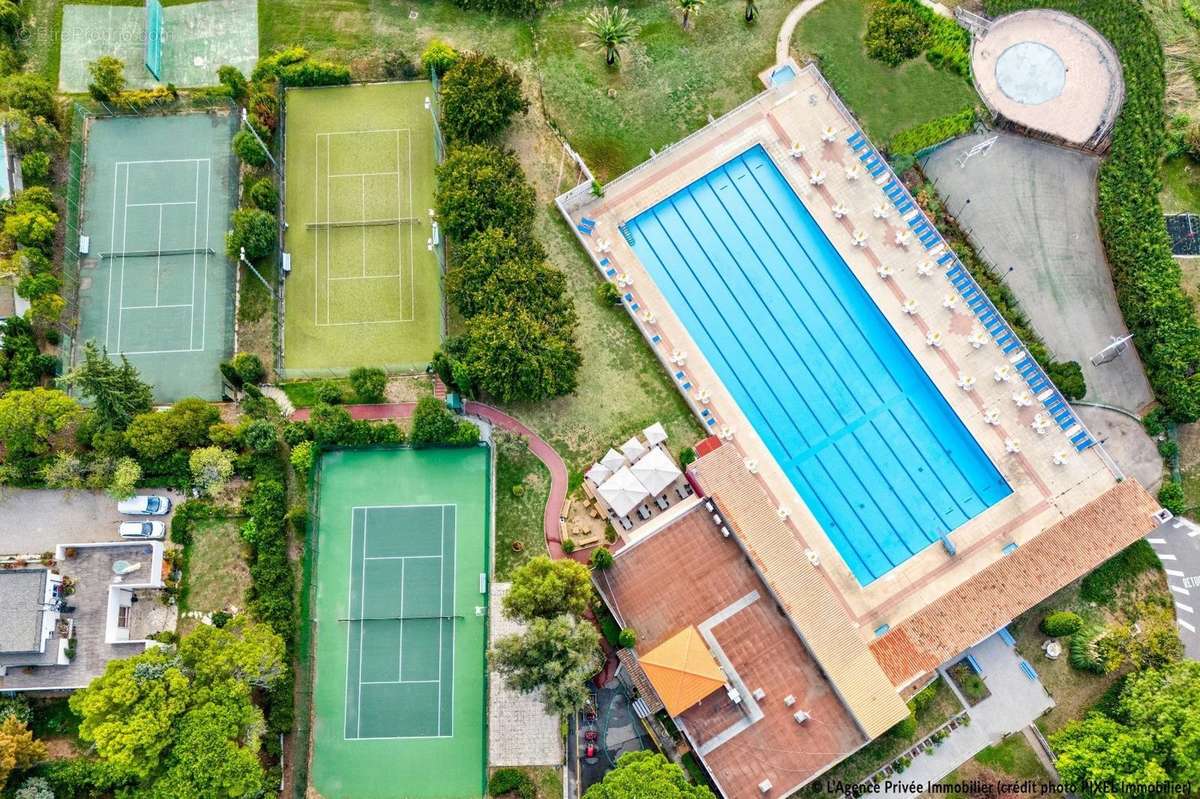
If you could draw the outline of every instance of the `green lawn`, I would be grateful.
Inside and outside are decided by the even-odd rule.
[[[986,769],[1017,780],[1026,780],[1047,781],[1049,776],[1033,749],[1022,734],[1016,732],[999,743],[987,747],[978,753],[974,759],[967,762],[941,780],[941,784],[954,784],[980,778]]]
[[[494,580],[503,581],[510,579],[512,571],[530,558],[546,552],[543,525],[543,515],[550,488],[549,472],[543,463],[530,452],[526,444],[517,436],[497,430],[494,437],[497,462],[496,487],[497,493],[495,571]],[[518,541],[522,551],[516,551],[512,545]]]
[[[206,613],[245,607],[245,596],[251,582],[248,567],[243,554],[244,545],[240,533],[241,519],[227,518],[197,521],[188,548],[180,606],[181,612],[194,611]],[[180,618],[181,634],[200,622],[194,619]]]
[[[800,20],[792,44],[793,50],[802,55],[816,57],[825,75],[851,110],[857,115],[871,137],[881,145],[898,132],[924,122],[979,104],[979,100],[972,86],[961,77],[947,71],[935,69],[921,56],[895,68],[868,57],[862,44],[867,15],[867,4],[858,0],[828,0]]]
[[[345,378],[330,378],[323,380],[311,380],[289,381],[280,383],[279,387],[284,391],[295,408],[308,408],[318,403],[317,392],[318,387],[325,383],[332,383],[341,389],[343,402],[349,403],[354,401],[354,393],[349,380]]]
[[[1200,213],[1200,163],[1188,156],[1179,156],[1165,161],[1160,171],[1163,187],[1160,197],[1164,212],[1169,214],[1185,212]]]

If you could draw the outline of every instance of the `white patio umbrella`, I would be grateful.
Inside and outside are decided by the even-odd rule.
[[[666,441],[667,439],[667,434],[663,426],[659,421],[644,429],[643,434],[649,446],[653,447]]]
[[[585,476],[594,486],[598,486],[606,480],[612,475],[612,471],[600,463],[595,463],[587,472]]]
[[[633,436],[621,446],[621,452],[631,464],[647,453],[647,449],[637,437]]]
[[[599,463],[604,466],[611,472],[615,472],[626,465],[626,458],[611,447],[601,459]]]
[[[633,474],[651,494],[656,495],[672,484],[681,474],[680,470],[661,447],[655,447],[632,466],[631,470]]]
[[[618,517],[625,516],[649,495],[645,486],[637,479],[629,468],[623,466],[597,488],[597,494],[611,507]]]

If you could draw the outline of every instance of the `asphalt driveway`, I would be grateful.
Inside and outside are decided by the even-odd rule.
[[[1184,644],[1186,658],[1200,660],[1200,605],[1200,526],[1186,519],[1177,517],[1155,529],[1146,539],[1162,560],[1171,594],[1174,600],[1180,636]]]
[[[49,490],[8,488],[0,490],[0,554],[15,555],[34,555],[53,550],[57,544],[118,541],[117,526],[121,521],[144,519],[149,517],[123,516],[117,513],[115,500],[102,492],[79,490]],[[179,493],[160,490],[144,490],[138,494],[167,494],[175,504],[184,498]],[[153,517],[158,520],[169,521],[168,517]]]

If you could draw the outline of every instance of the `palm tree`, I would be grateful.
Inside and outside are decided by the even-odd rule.
[[[609,67],[614,66],[620,60],[621,48],[636,37],[640,31],[640,26],[624,7],[600,7],[589,12],[585,19],[586,29],[591,38],[581,46],[599,49],[603,48],[606,54],[606,62]]]
[[[689,29],[689,22],[691,15],[699,13],[699,9],[703,5],[705,0],[677,0],[677,5],[683,13],[682,25],[684,30]]]
[[[749,23],[753,22],[758,12],[757,3],[753,0],[745,0],[745,21]]]

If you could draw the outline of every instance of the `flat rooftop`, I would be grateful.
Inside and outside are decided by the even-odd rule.
[[[0,571],[0,628],[0,654],[32,652],[38,652],[41,647],[45,595],[48,570],[39,566],[38,568]]]
[[[702,483],[719,471],[727,479],[738,466],[757,486],[755,508],[730,509],[735,522],[755,513],[779,517],[799,551],[817,563],[821,579],[864,642],[871,642],[880,628],[894,626],[1110,490],[1122,475],[1100,445],[1090,445],[1090,433],[1030,367],[1025,349],[1013,336],[993,333],[992,316],[970,305],[976,300],[953,254],[935,232],[920,227],[924,220],[884,166],[879,176],[871,175],[874,149],[812,64],[792,81],[768,90],[608,185],[599,199],[584,186],[559,197],[560,207],[581,230],[579,236],[605,275],[618,284],[631,315],[705,427],[724,439],[721,470],[700,462],[692,466]],[[626,237],[628,222],[755,148],[761,148],[877,310],[1012,492],[957,526],[925,536],[927,544],[864,586],[831,535],[830,520],[839,517],[811,507],[797,488],[796,477],[765,440],[761,417],[746,406],[746,393],[730,385],[728,364],[713,362],[722,355],[707,343],[713,333],[687,320],[672,287],[660,284]],[[888,483],[862,460],[836,479]],[[789,296],[759,283],[764,308],[776,318]],[[807,347],[836,346],[795,326],[783,331]],[[749,252],[774,246],[769,238],[753,239]],[[938,540],[944,535],[958,554],[952,555]],[[788,376],[781,371],[770,378],[780,382]]]
[[[637,653],[644,654],[687,627],[696,626],[733,685],[738,688],[743,701],[734,704],[722,689],[675,717],[727,797],[784,797],[868,740],[777,602],[734,538],[725,538],[702,504],[671,524],[617,553],[612,568],[597,573],[598,584],[621,621],[637,630]],[[812,717],[801,725],[792,715],[802,709]],[[763,794],[757,786],[768,779],[773,789]],[[784,703],[788,695],[796,697],[794,707]],[[753,696],[761,688],[762,700]]]

